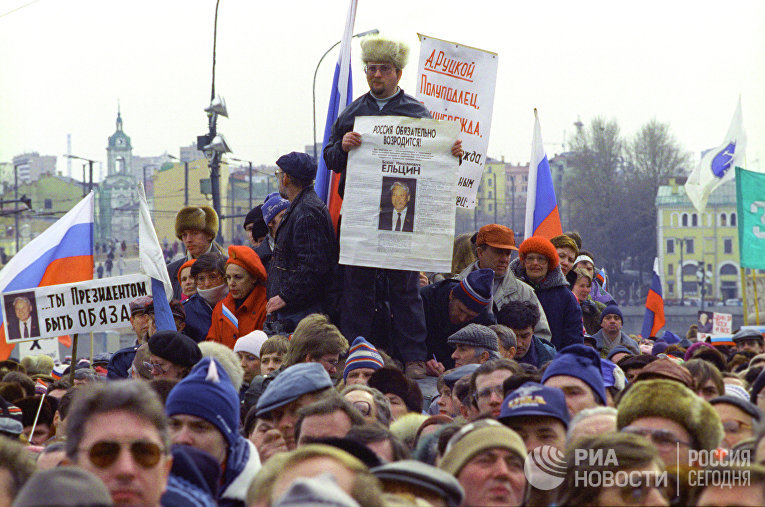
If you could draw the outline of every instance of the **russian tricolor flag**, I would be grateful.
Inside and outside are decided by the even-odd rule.
[[[648,292],[645,305],[646,309],[641,334],[645,338],[657,335],[658,331],[665,325],[664,305],[660,277],[660,270],[658,258],[655,258],[651,286]]]
[[[547,157],[545,153],[541,133],[541,129],[536,108],[534,110],[535,120],[528,180],[525,225],[525,237],[540,236],[549,239],[562,234],[562,227],[555,194],[552,177]]]
[[[0,272],[0,293],[37,287],[55,285],[89,280],[93,279],[94,195],[92,191],[61,218],[21,249],[6,265]],[[8,359],[15,345],[6,343],[4,325],[0,315],[0,344],[0,360]]]
[[[327,168],[322,155],[330,136],[332,127],[341,111],[352,102],[352,78],[350,61],[351,57],[351,42],[355,21],[357,0],[351,0],[347,16],[345,28],[340,47],[340,53],[334,74],[323,139],[322,150],[319,154],[318,169],[315,184],[315,190],[318,195],[327,205],[336,229],[338,224],[342,201],[338,193],[338,187],[341,175],[334,173]]]

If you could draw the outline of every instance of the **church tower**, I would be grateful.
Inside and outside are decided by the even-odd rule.
[[[107,155],[107,175],[121,174],[132,175],[132,147],[130,137],[125,134],[123,130],[123,125],[119,105],[116,123],[116,131],[108,138]]]

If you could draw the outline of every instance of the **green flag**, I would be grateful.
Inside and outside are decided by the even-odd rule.
[[[742,267],[757,269],[765,269],[765,173],[752,172],[736,166],[735,171],[737,197],[740,262]]]

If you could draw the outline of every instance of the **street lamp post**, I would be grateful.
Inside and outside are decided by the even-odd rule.
[[[89,170],[89,181],[86,193],[85,188],[85,175],[83,170],[83,198],[92,190],[93,186],[93,165],[96,161],[86,158],[78,156],[68,154],[64,154],[64,157],[72,159],[76,159],[81,160],[88,162]]]
[[[189,202],[189,172],[188,161],[182,161],[184,165],[184,206],[188,206]],[[166,154],[171,158],[176,160],[181,161],[181,159],[171,154]]]
[[[338,41],[333,45],[323,54],[318,63],[315,70],[312,89],[313,95],[313,147],[314,159],[318,162],[318,155],[316,147],[316,98],[315,87],[318,70],[323,60],[335,47],[339,45],[342,41]],[[352,38],[356,38],[380,33],[378,29],[373,29],[353,35]]]
[[[229,160],[248,164],[249,198],[249,210],[253,209],[253,198],[252,175],[252,161],[248,161],[232,157],[229,157]]]

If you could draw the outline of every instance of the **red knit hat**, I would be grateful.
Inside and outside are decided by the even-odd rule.
[[[526,254],[531,252],[538,253],[548,258],[548,269],[551,270],[555,269],[559,264],[559,258],[556,247],[546,238],[539,236],[533,236],[524,240],[519,247],[519,256],[522,262],[524,261]]]
[[[183,263],[180,267],[177,273],[177,278],[180,285],[181,283],[181,274],[184,269],[189,268],[193,265],[192,264],[197,260],[195,259],[190,259]]]
[[[262,280],[266,280],[266,271],[259,257],[251,247],[243,245],[231,245],[228,249],[229,258],[225,264],[234,264],[240,266],[257,279]]]

